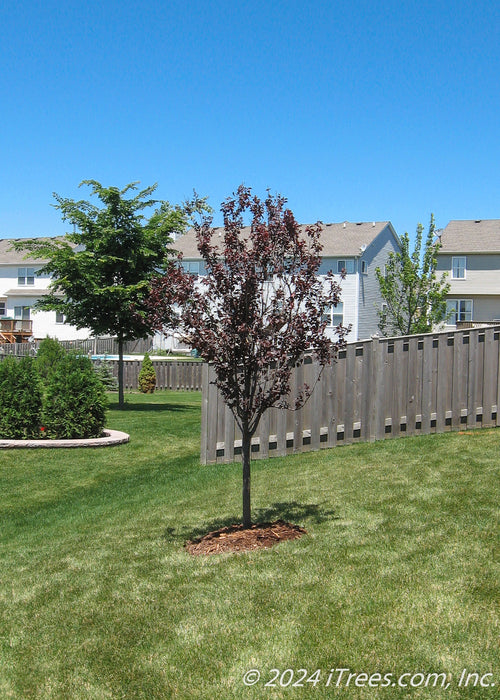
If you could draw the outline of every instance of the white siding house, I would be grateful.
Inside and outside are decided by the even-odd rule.
[[[344,222],[338,223],[322,224],[321,242],[323,247],[322,254],[322,263],[318,274],[324,275],[331,270],[336,276],[344,268],[347,273],[344,280],[340,280],[342,289],[341,302],[338,306],[326,311],[329,321],[329,333],[333,336],[337,325],[341,322],[345,326],[351,325],[352,329],[348,337],[349,341],[367,338],[378,331],[378,311],[382,303],[375,271],[376,267],[383,267],[390,252],[399,250],[398,238],[390,222],[364,222],[358,223]],[[176,240],[173,247],[183,255],[183,265],[186,270],[194,274],[204,275],[205,271],[202,260],[197,248],[195,232],[191,230]],[[224,234],[222,227],[213,231],[215,236]]]
[[[322,224],[322,263],[319,273],[324,276],[330,269],[336,275],[344,268],[347,274],[341,282],[342,293],[341,302],[337,307],[325,311],[329,324],[328,331],[333,338],[338,323],[353,328],[347,339],[351,341],[367,338],[378,331],[378,311],[382,302],[375,273],[376,266],[383,268],[389,253],[399,250],[398,238],[390,222],[343,223]],[[88,329],[78,329],[65,323],[64,318],[54,311],[36,311],[34,307],[38,299],[47,293],[51,277],[38,274],[45,261],[28,259],[25,252],[18,252],[13,249],[14,239],[2,239],[0,243],[0,332],[5,336],[0,338],[0,343],[8,340],[8,329],[15,328],[24,334],[24,341],[28,337],[38,340],[48,336],[67,341],[88,338],[91,334]],[[203,263],[198,251],[194,231],[189,231],[177,239],[173,247],[183,254],[183,266],[194,274],[204,275]],[[155,346],[176,348],[175,337],[164,339],[155,339]],[[223,229],[215,229],[215,235],[222,233]]]
[[[438,271],[447,272],[450,289],[447,298],[448,309],[451,313],[447,326],[455,328],[457,324],[472,323],[486,323],[500,320],[500,220],[452,220],[440,234],[441,248],[438,254]]]
[[[85,329],[79,330],[72,326],[66,324],[63,317],[54,311],[36,311],[34,307],[37,300],[46,293],[51,279],[47,276],[41,276],[38,272],[43,265],[44,261],[25,258],[26,253],[13,250],[13,239],[0,239],[0,333],[5,337],[0,337],[0,343],[11,339],[12,333],[22,333],[25,340],[29,337],[38,340],[48,336],[62,340],[73,340],[89,337],[89,331]]]

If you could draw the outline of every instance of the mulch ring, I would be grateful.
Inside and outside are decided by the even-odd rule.
[[[272,523],[257,523],[248,528],[244,528],[241,524],[229,526],[209,533],[192,541],[186,543],[185,548],[191,555],[209,555],[227,552],[235,552],[250,551],[262,548],[269,548],[283,541],[297,539],[308,532],[302,527],[279,520]]]

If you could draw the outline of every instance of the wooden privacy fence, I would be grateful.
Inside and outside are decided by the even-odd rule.
[[[372,339],[348,344],[336,362],[326,367],[319,377],[319,366],[309,358],[292,373],[292,394],[296,395],[304,382],[312,386],[316,383],[312,396],[303,408],[297,411],[271,409],[264,416],[252,441],[252,458],[264,458],[364,441],[500,425],[500,375],[499,370],[500,326],[405,337]],[[241,454],[241,436],[232,415],[213,384],[213,368],[204,364],[203,384],[201,462],[232,461]]]
[[[115,338],[99,338],[82,339],[71,341],[58,341],[66,350],[77,350],[87,353],[96,355],[107,354],[118,354],[118,343]],[[42,340],[37,340],[29,343],[0,343],[0,355],[4,355],[9,354],[19,356],[34,355],[38,349]],[[152,352],[152,338],[141,339],[125,341],[124,346],[124,354]]]
[[[201,390],[202,386],[202,369],[203,363],[199,361],[191,361],[161,360],[153,358],[152,359],[156,375],[156,388],[160,390],[177,390],[182,391]],[[142,364],[142,360],[124,360],[124,388],[134,390],[138,388],[138,377]],[[118,360],[103,360],[111,369],[116,378],[118,375]]]

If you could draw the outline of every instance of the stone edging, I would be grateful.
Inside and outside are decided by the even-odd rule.
[[[103,436],[98,438],[53,440],[49,439],[33,440],[0,440],[0,449],[5,448],[64,448],[87,447],[103,447],[127,443],[131,437],[128,434],[120,431],[107,429],[103,431]]]

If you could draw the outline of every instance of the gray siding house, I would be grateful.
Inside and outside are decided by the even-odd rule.
[[[438,254],[438,271],[447,272],[450,289],[447,299],[447,304],[451,315],[447,323],[449,327],[456,327],[457,323],[477,323],[498,321],[500,317],[500,220],[454,220],[449,223],[440,235],[441,248]]]
[[[346,269],[346,278],[341,281],[342,293],[341,303],[336,307],[326,311],[328,322],[328,332],[333,336],[335,327],[341,322],[345,326],[351,325],[352,329],[348,337],[349,341],[368,338],[373,334],[378,332],[378,311],[382,303],[375,271],[377,267],[383,268],[389,253],[399,250],[399,241],[391,222],[365,222],[355,223],[349,222],[322,224],[322,263],[318,274],[324,275],[330,270],[335,274],[340,273],[342,269]],[[177,239],[173,247],[183,255],[183,266],[185,270],[197,275],[203,275],[205,271],[197,248],[195,232],[191,230]],[[223,228],[214,228],[214,236],[223,236]]]

